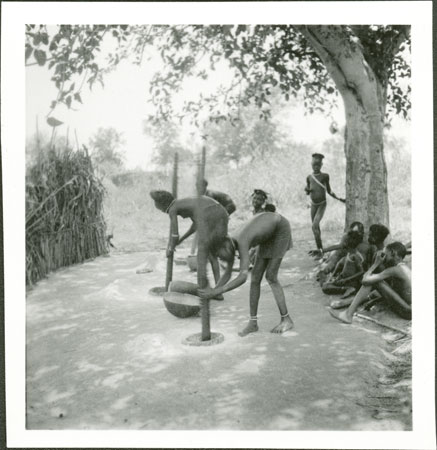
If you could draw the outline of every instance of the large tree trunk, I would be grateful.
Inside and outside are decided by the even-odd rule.
[[[379,223],[389,226],[389,210],[387,190],[387,173],[383,148],[383,124],[385,113],[385,98],[382,87],[364,57],[359,45],[352,41],[343,26],[298,26],[299,31],[303,34],[322,60],[333,79],[344,101],[346,120],[345,145],[346,167],[346,226],[355,221],[361,221],[367,229],[373,223]]]
[[[346,118],[345,144],[346,170],[346,227],[354,221],[361,221],[367,229],[372,223],[380,223],[389,226],[389,211],[387,187],[387,173],[383,147],[383,123],[381,119],[381,115],[367,112],[360,101],[353,95],[343,95]]]

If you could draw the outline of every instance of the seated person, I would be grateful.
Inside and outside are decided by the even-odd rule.
[[[411,320],[411,271],[404,261],[406,250],[405,246],[399,242],[393,242],[385,247],[384,251],[379,251],[376,255],[374,262],[368,271],[364,274],[361,287],[351,304],[346,310],[339,312],[332,309],[328,310],[334,318],[348,324],[352,323],[353,316],[360,305],[367,301],[370,293],[375,288],[383,299],[397,315],[405,319]],[[382,262],[385,268],[377,274],[376,271],[380,268]]]
[[[369,310],[377,303],[378,303],[383,299],[377,290],[372,290],[368,297],[369,302],[365,302],[364,309]],[[411,269],[411,241],[405,244],[406,252],[406,257],[404,260],[409,268]],[[332,302],[331,305],[332,308],[340,308],[345,306],[349,306],[351,302],[348,300],[344,300],[342,301]],[[379,267],[375,271],[375,273],[378,273],[385,269],[384,264],[385,263],[381,263]],[[372,250],[374,251],[373,256],[372,263],[374,262],[374,258],[376,254],[377,250],[376,251],[376,246],[372,246]]]
[[[374,246],[374,252],[384,249],[384,242],[386,238],[390,232],[388,228],[381,224],[373,224],[369,227],[369,231],[368,242],[369,244]]]
[[[362,240],[361,244],[364,244],[363,240],[364,238],[364,225],[360,222],[357,221],[352,223],[347,231],[343,235],[339,243],[328,247],[323,249],[324,253],[333,252],[329,256],[327,261],[324,265],[322,269],[318,272],[317,277],[321,284],[326,281],[327,275],[332,272],[335,268],[338,262],[347,254],[346,245],[347,236],[349,231],[356,231],[362,236]],[[312,257],[313,256],[310,251],[309,253]],[[365,250],[366,255],[368,250]]]
[[[210,190],[207,189],[208,185],[208,181],[205,179],[203,179],[200,192],[204,195],[211,198],[215,200],[223,206],[230,216],[234,211],[235,213],[236,208],[235,204],[229,195],[222,192]]]
[[[216,283],[220,277],[219,265],[217,259],[214,255],[214,249],[222,244],[228,233],[228,224],[229,216],[224,207],[211,198],[206,196],[194,197],[175,199],[170,192],[160,190],[150,191],[150,195],[154,201],[157,208],[162,211],[169,214],[170,218],[170,238],[167,249],[167,257],[174,253],[175,247],[182,242],[197,230],[198,234],[197,273],[199,287],[206,287],[208,284],[206,273],[206,263],[209,258]],[[178,216],[192,219],[192,224],[188,231],[181,237],[179,237],[178,226]]]
[[[261,283],[264,273],[270,286],[281,316],[280,323],[271,330],[272,333],[282,333],[292,328],[293,324],[288,312],[283,289],[278,279],[278,272],[284,255],[292,246],[292,241],[290,225],[286,218],[275,212],[267,212],[253,216],[233,237],[228,237],[216,251],[216,255],[227,264],[226,271],[214,289],[199,289],[199,295],[205,300],[237,288],[247,281],[249,268],[249,250],[254,247],[259,246],[256,262],[251,274],[250,297],[249,305],[250,311],[250,318],[248,324],[238,335],[243,336],[258,331],[257,317],[258,305],[261,292]],[[236,278],[230,281],[236,250],[240,256],[240,272]]]
[[[352,294],[360,288],[362,275],[364,274],[364,268],[367,269],[365,258],[358,249],[358,245],[362,242],[362,235],[356,231],[348,231],[345,242],[345,246],[347,253],[338,263],[330,279],[322,285],[323,292],[328,295],[334,295],[343,294],[343,298]]]
[[[364,242],[360,243],[358,249],[365,258],[367,266],[369,266],[373,263],[374,256],[377,250],[381,250],[384,246],[384,241],[389,233],[388,228],[380,224],[372,224],[369,228],[368,243]],[[326,264],[318,274],[318,278],[321,283],[325,280],[327,275],[334,269],[338,261],[346,254],[344,246],[344,240],[346,235],[344,235],[342,240],[339,245],[337,250],[337,246],[328,247],[328,252],[331,248],[336,251],[331,255]],[[359,231],[364,237],[364,228],[361,222],[352,222],[350,229]]]

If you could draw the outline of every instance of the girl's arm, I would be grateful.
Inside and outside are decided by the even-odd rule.
[[[240,273],[236,278],[229,282],[227,281],[230,279],[232,268],[228,265],[225,273],[219,281],[217,285],[214,289],[210,290],[206,289],[199,289],[198,293],[201,298],[206,299],[210,299],[216,296],[235,289],[243,284],[247,281],[249,269],[249,252],[247,248],[245,249],[240,246],[239,250],[240,254]]]
[[[340,272],[341,272],[344,266],[345,258],[346,257],[344,257],[340,259],[336,265],[334,270],[333,273],[334,276]]]
[[[216,289],[223,286],[228,282],[231,277],[232,272],[232,268],[231,264],[227,264],[226,267],[224,274],[222,275],[214,289]]]
[[[172,209],[169,213],[170,219],[170,235],[166,253],[168,258],[173,252],[179,240],[178,228],[177,211]]]
[[[336,244],[323,249],[324,253],[337,250],[344,249],[346,248],[346,238],[347,234],[344,234],[341,239],[339,244]]]
[[[395,268],[389,268],[382,271],[383,272],[377,274],[369,273],[370,271],[366,272],[366,273],[363,278],[362,284],[366,286],[378,283],[378,282],[383,281],[396,275],[396,271]]]
[[[384,260],[383,251],[378,251],[375,257],[375,260],[369,270],[365,273],[363,277],[362,284],[367,286],[370,285],[375,284],[386,279],[396,275],[396,267],[391,267],[384,270],[380,273],[376,274],[372,273],[382,264]]]
[[[311,191],[310,186],[309,175],[306,179],[306,184],[305,191],[307,195],[309,195]]]
[[[346,284],[348,282],[360,277],[364,274],[364,270],[362,264],[357,260],[355,263],[356,270],[357,270],[355,274],[341,280],[342,282],[342,284]]]
[[[327,192],[330,196],[344,203],[345,203],[345,199],[340,198],[331,190],[329,176],[330,175],[326,174],[326,179],[325,184]]]
[[[341,243],[339,244],[333,245],[323,249],[324,254],[325,253],[337,250],[344,248],[344,247]]]
[[[177,244],[178,245],[180,244],[186,239],[193,234],[196,230],[196,226],[193,220],[192,223],[189,229],[179,240]]]

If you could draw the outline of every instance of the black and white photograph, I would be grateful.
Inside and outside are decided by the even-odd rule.
[[[435,448],[434,202],[432,80],[432,2],[306,2],[46,2],[2,2],[2,144],[5,286],[6,406],[6,443],[8,447],[227,448]]]

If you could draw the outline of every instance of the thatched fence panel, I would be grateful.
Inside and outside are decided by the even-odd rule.
[[[94,172],[91,159],[85,149],[76,151],[69,148],[59,150],[49,149],[41,151],[35,163],[27,169],[26,180],[26,284],[32,284],[44,277],[51,271],[97,257],[108,252],[106,236],[106,225],[103,212],[104,187]]]

